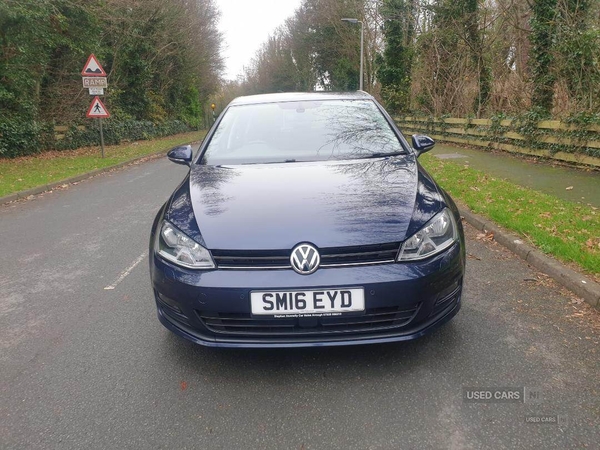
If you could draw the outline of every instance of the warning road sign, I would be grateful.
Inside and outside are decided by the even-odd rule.
[[[86,115],[86,117],[91,118],[109,118],[110,114],[98,96],[94,97],[94,98]]]
[[[81,73],[82,76],[97,77],[106,77],[106,73],[98,61],[94,54],[91,54],[88,59]]]

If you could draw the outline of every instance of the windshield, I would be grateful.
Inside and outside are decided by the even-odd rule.
[[[213,136],[204,154],[200,163],[210,165],[225,165],[326,160],[353,159],[405,153],[404,149],[385,118],[372,100],[325,100],[323,101],[302,101],[232,106],[228,109]]]

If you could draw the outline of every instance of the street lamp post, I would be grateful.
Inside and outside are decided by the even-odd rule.
[[[353,18],[341,18],[342,21],[354,24],[360,23],[361,27],[361,32],[360,55],[360,74],[359,89],[363,91],[363,77],[364,69],[363,71],[364,49],[364,26],[363,21]]]

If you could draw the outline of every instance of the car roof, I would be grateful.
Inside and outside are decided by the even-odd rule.
[[[282,93],[264,94],[238,97],[231,102],[229,106],[242,105],[276,103],[296,101],[343,100],[371,100],[374,98],[364,91],[348,92],[335,92],[322,91],[318,92],[302,92]]]

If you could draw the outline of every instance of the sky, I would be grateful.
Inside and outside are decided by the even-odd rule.
[[[221,12],[221,17],[219,27],[225,38],[224,52],[226,68],[224,78],[234,80],[242,71],[243,67],[248,64],[262,44],[273,31],[292,15],[295,9],[300,6],[301,0],[215,0]]]

